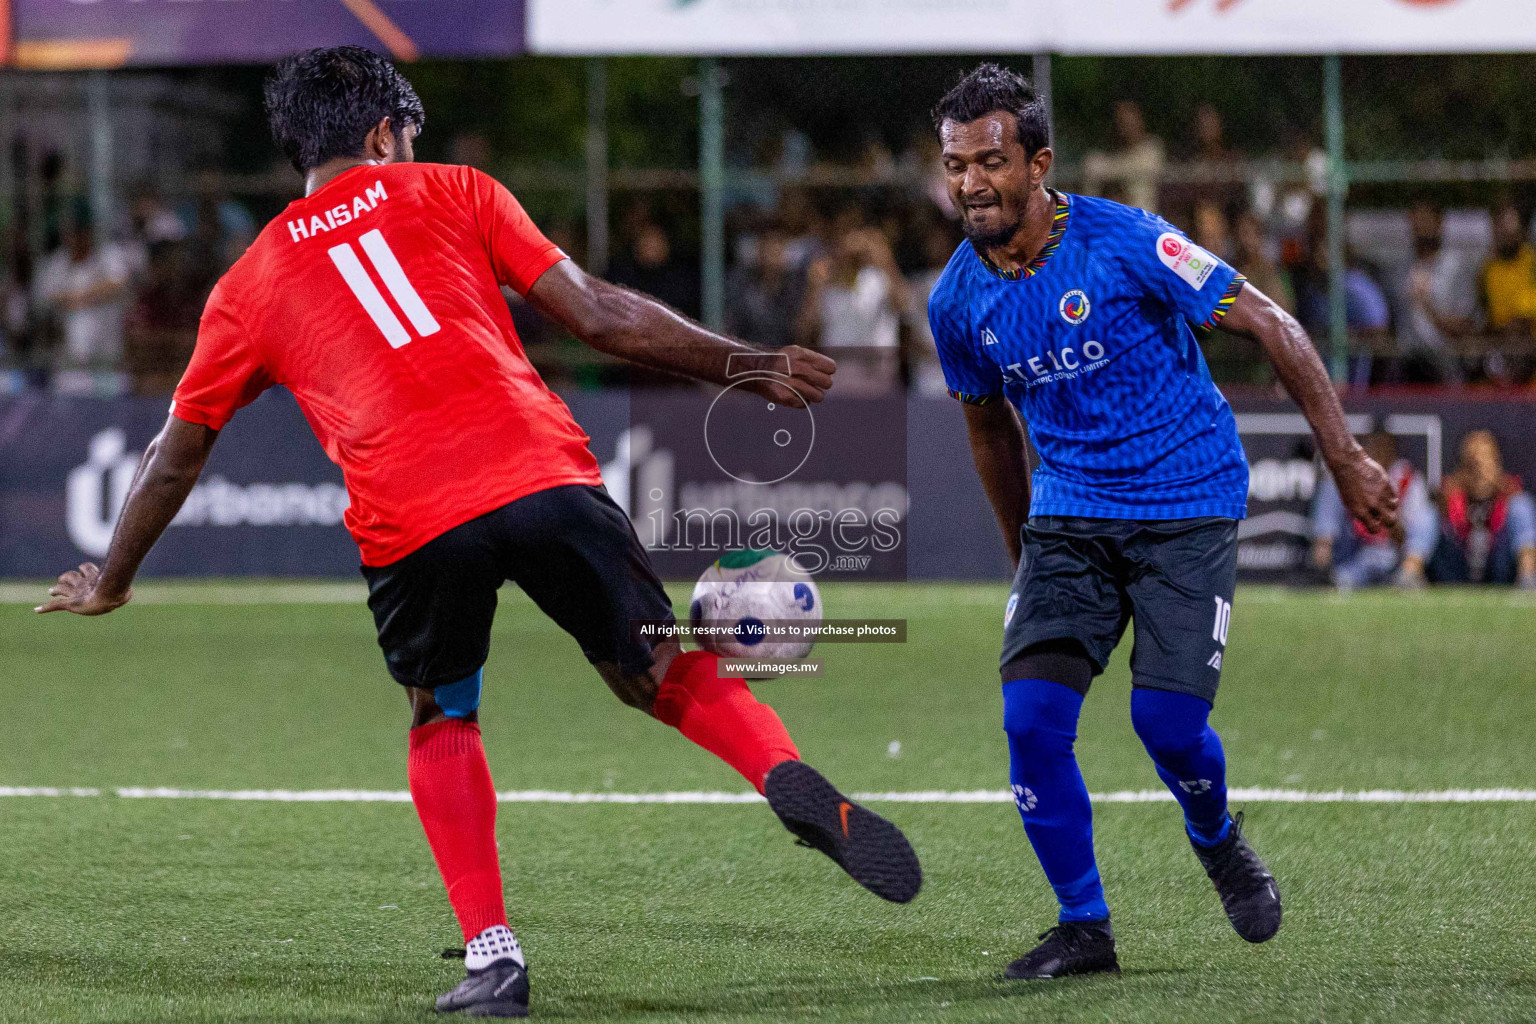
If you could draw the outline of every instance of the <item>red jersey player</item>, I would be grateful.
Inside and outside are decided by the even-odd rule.
[[[386,666],[412,703],[408,764],[410,790],[466,942],[467,979],[438,1000],[438,1010],[526,1016],[529,988],[523,954],[507,923],[494,829],[496,802],[476,715],[498,586],[512,579],[573,638],[619,699],[661,720],[735,767],[761,792],[789,830],[827,854],[866,888],[897,903],[913,899],[922,881],[916,856],[898,828],[852,802],[803,762],[778,716],[736,678],[717,678],[716,656],[634,639],[632,621],[671,619],[671,605],[623,511],[607,496],[585,435],[526,359],[500,290],[506,285],[595,349],[716,384],[728,383],[730,355],[757,351],[708,331],[641,294],[589,277],[544,237],[505,188],[473,168],[412,163],[412,144],[425,120],[416,92],[389,62],[362,48],[311,50],[280,63],[266,85],[266,104],[275,139],[306,180],[306,194],[272,222],[215,287],[202,320],[197,345],[163,430],[146,451],[105,560],[63,574],[40,610],[100,616],[128,602],[136,570],[189,494],[220,431],[238,409],[278,383],[291,390],[329,456],[342,468],[351,500],[345,522],[359,545]],[[766,399],[793,404],[820,401],[836,368],[831,358],[793,346],[782,350],[790,372],[753,384]]]

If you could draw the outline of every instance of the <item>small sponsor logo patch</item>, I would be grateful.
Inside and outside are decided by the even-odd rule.
[[[1009,625],[1016,611],[1020,595],[1016,593],[1010,595],[1005,608],[1004,623],[1005,627]]]
[[[1222,668],[1223,654],[1221,651],[1216,651],[1211,657],[1207,663],[1208,667],[1219,670]]]
[[[1037,797],[1029,788],[1018,785],[1012,785],[1012,791],[1016,805],[1021,811],[1026,813],[1035,809],[1038,803]]]
[[[999,344],[999,339],[990,328],[984,328],[982,334],[983,345],[988,346],[994,346]]]
[[[1198,291],[1203,287],[1217,266],[1218,261],[1209,252],[1180,236],[1170,232],[1160,236],[1157,242],[1157,252],[1161,262],[1192,288]]]
[[[1062,296],[1059,306],[1059,311],[1064,320],[1073,326],[1081,324],[1087,320],[1091,311],[1091,306],[1088,298],[1083,290],[1072,290]]]

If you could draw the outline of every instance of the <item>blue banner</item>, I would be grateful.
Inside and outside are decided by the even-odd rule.
[[[348,501],[339,470],[329,462],[290,395],[275,389],[238,414],[222,434],[192,498],[145,564],[146,575],[213,576],[356,576],[359,552],[340,522]],[[949,399],[907,399],[904,412],[850,402],[840,416],[827,403],[817,413],[825,437],[841,435],[850,452],[872,452],[866,434],[895,455],[905,437],[905,457],[810,459],[802,476],[764,490],[759,503],[872,510],[891,507],[905,566],[891,566],[880,548],[858,544],[857,528],[844,531],[850,551],[877,551],[864,578],[1006,580],[1011,573],[993,517],[974,471],[959,407]],[[0,399],[0,578],[46,578],[103,554],[141,453],[166,420],[167,402],[156,399],[98,399],[25,396]],[[621,393],[578,393],[567,399],[603,467],[610,491],[629,509],[666,577],[694,575],[701,555],[678,544],[679,531],[713,529],[715,512],[741,506],[743,486],[721,485],[714,464],[688,431],[659,429],[677,420]],[[1309,505],[1320,477],[1305,422],[1287,401],[1233,401],[1252,470],[1248,521],[1242,526],[1240,559],[1245,580],[1287,579],[1304,570]],[[1536,479],[1536,402],[1455,400],[1405,394],[1348,401],[1355,431],[1384,428],[1398,436],[1403,453],[1435,484],[1454,468],[1460,437],[1474,428],[1491,428],[1502,444],[1507,469],[1529,481]],[[657,510],[677,526],[658,527]]]

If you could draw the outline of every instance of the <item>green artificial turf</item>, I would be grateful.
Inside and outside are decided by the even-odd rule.
[[[1273,944],[1250,948],[1233,935],[1182,836],[1175,807],[1159,803],[1097,805],[1098,849],[1119,936],[1124,976],[1019,987],[996,978],[1053,918],[1053,902],[1009,804],[882,804],[923,855],[928,885],[913,906],[890,907],[858,889],[817,853],[798,848],[762,805],[501,805],[499,829],[511,914],[531,958],[536,1014],[549,1017],[653,1020],[1536,1021],[1536,804],[1252,804],[1248,831],[1277,874],[1286,899],[1287,924]],[[293,804],[119,799],[113,787],[404,789],[405,702],[385,674],[362,605],[145,604],[91,622],[0,606],[0,643],[9,690],[0,732],[0,786],[97,786],[104,796],[0,799],[0,1021],[428,1021],[432,999],[461,969],[434,956],[460,940],[409,804]],[[1237,596],[1217,724],[1227,744],[1232,784],[1314,790],[1536,787],[1536,606],[1507,594],[1463,592],[1349,598],[1246,589]],[[907,645],[825,645],[829,677],[760,684],[810,760],[848,790],[1003,789],[1007,778],[995,665],[1003,587],[915,585],[827,588],[831,615],[909,619]],[[740,777],[610,696],[570,642],[518,595],[506,593],[489,668],[482,721],[497,788],[635,792],[746,788]],[[1125,651],[1087,700],[1079,751],[1090,790],[1155,789],[1159,784],[1129,727]]]

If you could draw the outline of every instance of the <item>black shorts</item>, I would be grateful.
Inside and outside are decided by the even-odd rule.
[[[1033,645],[1054,640],[1077,640],[1093,663],[1095,676],[1102,672],[1131,619],[1135,624],[1131,666],[1134,685],[1187,693],[1213,702],[1219,683],[1236,581],[1237,520],[1216,517],[1154,521],[1032,517],[1023,530],[1023,556],[1006,609],[1002,666],[1006,680],[1010,664]]]
[[[601,487],[573,484],[536,492],[450,530],[387,567],[363,567],[380,642],[391,675],[402,685],[430,688],[462,680],[479,670],[487,660],[498,587],[511,580],[578,643],[590,663],[614,663],[627,673],[642,673],[653,665],[652,644],[632,638],[632,620],[671,621],[672,605],[628,519]]]

